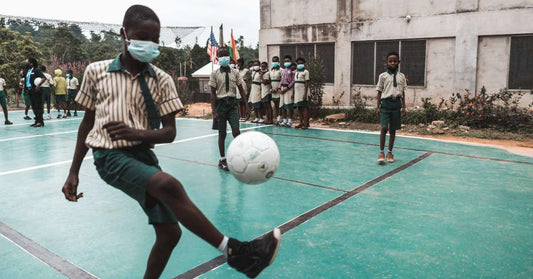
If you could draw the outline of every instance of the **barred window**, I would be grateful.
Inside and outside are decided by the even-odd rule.
[[[413,41],[386,41],[354,42],[352,45],[352,83],[360,85],[375,85],[380,74],[387,70],[386,63],[387,54],[394,51],[399,53],[401,62],[399,68],[401,72],[405,74],[408,80],[408,85],[421,86],[425,86],[426,43],[426,40],[415,40]]]
[[[280,60],[286,55],[291,55],[294,61],[299,57],[305,58],[306,60],[311,57],[319,56],[323,64],[325,72],[325,83],[334,83],[335,67],[335,43],[325,43],[323,44],[310,44],[288,45],[280,45]]]
[[[511,38],[510,60],[509,67],[509,79],[508,89],[533,89],[533,36],[519,36]]]
[[[358,42],[353,45],[352,63],[353,75],[352,79],[354,84],[369,85],[374,85],[374,50],[375,42]]]
[[[426,40],[419,40],[417,41],[401,41],[401,61],[400,66],[401,72],[405,74],[405,75],[408,80],[408,85],[415,86],[425,86],[425,74],[426,52]]]

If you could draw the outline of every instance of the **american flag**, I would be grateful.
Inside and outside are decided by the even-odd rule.
[[[211,33],[207,43],[207,53],[210,57],[210,62],[211,60],[214,64],[218,64],[217,55],[218,48],[219,46],[215,38],[212,27],[211,28]]]

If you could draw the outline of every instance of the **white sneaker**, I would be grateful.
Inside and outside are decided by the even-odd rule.
[[[257,123],[259,124],[263,124],[265,122],[264,119],[260,119]]]
[[[257,118],[256,118],[250,123],[258,123],[259,119]]]
[[[285,125],[286,127],[287,122],[286,118],[285,120],[284,118],[283,120],[280,124],[280,126],[284,127]]]
[[[286,125],[287,127],[291,127],[292,125],[292,120],[289,120]]]

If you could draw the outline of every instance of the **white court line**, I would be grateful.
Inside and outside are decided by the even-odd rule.
[[[25,168],[14,170],[2,172],[0,172],[0,176],[2,176],[17,173],[34,170],[39,169],[55,166],[71,163],[73,161],[71,160],[65,160],[67,161],[62,161],[53,163],[40,165],[32,167]],[[175,142],[164,144],[160,144],[156,145],[156,147],[166,145],[179,143],[186,142],[194,140],[201,139],[218,135],[218,133],[212,133],[214,134],[209,134],[207,135],[190,138],[174,141]],[[248,130],[271,126],[269,125],[264,125],[266,126],[261,126],[245,128],[240,130]],[[83,159],[84,160],[93,159],[93,156],[88,156]]]
[[[0,139],[0,142],[11,141],[23,139],[33,138],[40,137],[55,135],[66,134],[75,133],[79,131],[77,130],[73,130],[71,131],[60,132],[38,135],[25,136],[19,137],[3,139]]]
[[[53,123],[57,122],[70,121],[81,120],[84,118],[80,117],[78,118],[65,119],[53,120],[45,120],[45,127],[41,128],[44,129],[45,129],[47,123]],[[32,123],[29,119],[27,123],[20,124],[6,125],[0,126],[0,128],[6,128],[19,126],[23,126],[27,125],[29,128]]]

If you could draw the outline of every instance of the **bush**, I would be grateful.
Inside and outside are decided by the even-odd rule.
[[[475,128],[489,128],[506,132],[533,133],[533,116],[527,109],[517,107],[524,93],[509,92],[506,88],[492,95],[487,94],[486,90],[483,86],[479,95],[471,97],[469,93],[462,96],[458,93],[454,94],[447,100],[442,97],[438,105],[431,102],[431,98],[422,98],[422,109],[407,111],[406,116],[402,118],[402,123],[415,125],[422,124],[429,124],[433,121],[438,120],[443,120],[448,126],[455,127],[462,125],[469,126]],[[375,108],[368,108],[366,98],[361,96],[360,92],[356,91],[352,97],[352,108],[348,109],[342,109],[338,108],[330,109],[321,109],[317,116],[323,118],[328,115],[338,113],[346,113],[345,120],[369,123],[380,123]]]

